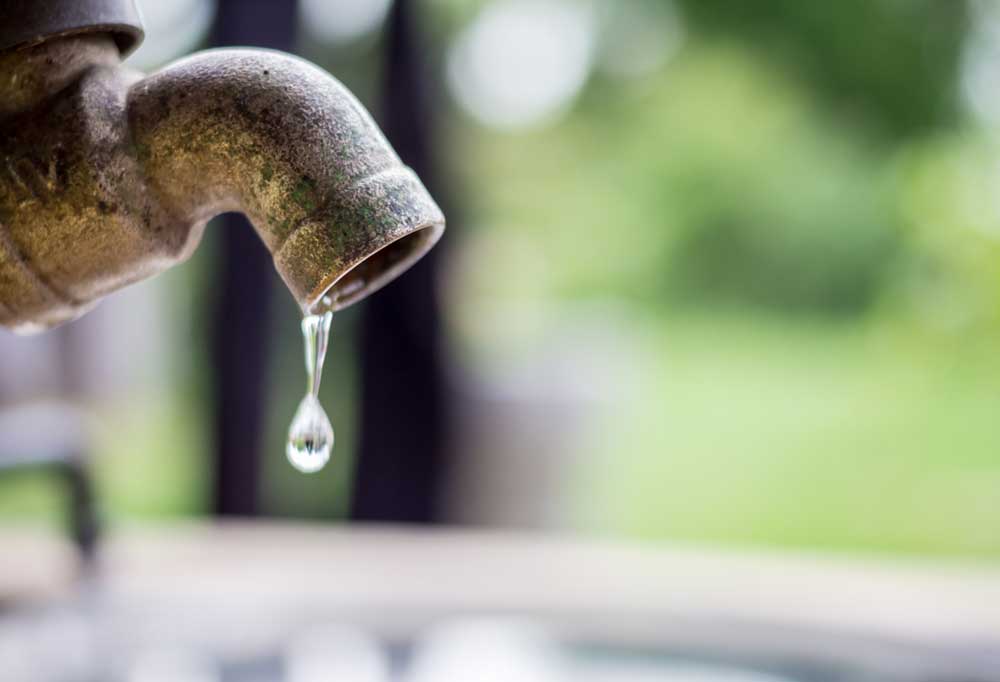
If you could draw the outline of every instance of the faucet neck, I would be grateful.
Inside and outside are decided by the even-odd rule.
[[[120,53],[111,35],[104,33],[88,33],[55,38],[32,45],[0,52],[0,120],[34,108],[78,79],[87,71],[98,66],[114,66],[120,62]]]

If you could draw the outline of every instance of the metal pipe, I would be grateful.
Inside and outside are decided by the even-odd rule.
[[[394,278],[430,249],[444,230],[444,217],[414,173],[402,164],[366,111],[340,83],[314,65],[283,53],[260,50],[211,50],[183,59],[146,78],[117,64],[118,49],[110,35],[97,32],[61,37],[0,53],[0,92],[0,101],[23,103],[0,112],[0,324],[25,332],[38,331],[80,315],[106,293],[160,272],[187,258],[198,244],[206,221],[223,211],[244,211],[274,258],[276,268],[302,309],[338,309],[360,300]]]

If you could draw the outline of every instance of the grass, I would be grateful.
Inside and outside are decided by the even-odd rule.
[[[976,556],[1000,556],[1000,425],[995,414],[1000,391],[1000,368],[988,343],[953,348],[885,327],[811,320],[799,321],[735,315],[672,319],[652,325],[646,334],[644,379],[639,390],[598,429],[597,448],[580,489],[579,516],[586,527],[610,533],[649,539],[680,538],[723,542]]]

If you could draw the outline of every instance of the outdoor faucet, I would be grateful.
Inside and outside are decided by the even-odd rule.
[[[131,0],[8,0],[0,13],[0,324],[20,332],[38,331],[79,316],[109,292],[159,273],[191,256],[209,219],[225,211],[245,212],[273,257],[276,268],[303,311],[336,310],[360,300],[400,274],[433,246],[444,230],[444,216],[413,171],[403,165],[369,115],[350,92],[323,70],[301,59],[279,52],[254,49],[211,49],[180,60],[147,77],[119,63],[142,38],[142,29]]]

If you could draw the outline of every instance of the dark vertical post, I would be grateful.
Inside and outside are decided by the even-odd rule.
[[[61,454],[65,459],[57,465],[57,469],[63,476],[68,499],[67,507],[70,533],[84,561],[90,561],[94,556],[101,530],[98,508],[90,466],[90,443],[83,439],[75,448]],[[79,324],[69,324],[54,330],[58,346],[62,398],[75,403],[83,398],[87,392],[86,382],[81,374],[78,358],[83,357],[87,350],[85,337]]]
[[[269,350],[268,331],[273,275],[270,257],[245,217],[237,214],[226,214],[220,218],[220,262],[214,286],[211,357],[214,374],[215,414],[214,511],[220,515],[252,515],[258,512],[262,425],[264,421],[266,380]],[[290,51],[294,41],[296,3],[270,0],[218,0],[213,43],[217,46],[256,46]]]
[[[441,354],[441,311],[434,284],[440,254],[437,248],[394,283],[368,300],[363,311],[361,338],[362,385],[360,450],[351,516],[356,520],[428,522],[436,520],[445,445],[445,387]],[[433,162],[433,111],[413,1],[396,0],[389,18],[381,122],[384,132],[404,162],[416,171],[431,191],[435,194],[435,170]]]
[[[100,531],[100,524],[96,508],[92,481],[86,465],[86,456],[81,454],[68,454],[66,463],[61,467],[67,486],[69,501],[69,514],[71,534],[84,559],[92,559]]]

